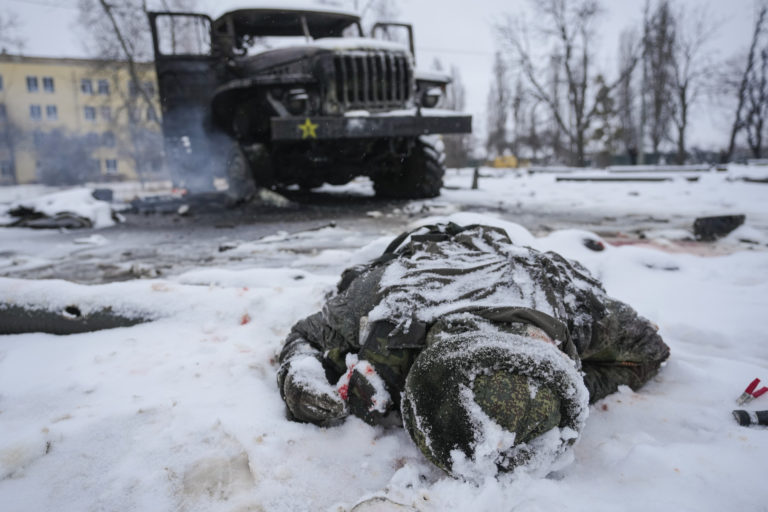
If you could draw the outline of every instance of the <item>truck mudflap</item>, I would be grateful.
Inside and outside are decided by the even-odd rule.
[[[412,137],[430,134],[456,134],[471,133],[471,115],[442,114],[438,116],[404,116],[382,115],[333,117],[327,116],[276,117],[271,119],[272,141],[280,141],[380,138],[393,137]]]

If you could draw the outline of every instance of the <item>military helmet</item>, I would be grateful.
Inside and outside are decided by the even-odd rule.
[[[575,363],[553,344],[541,339],[505,332],[464,332],[438,340],[422,351],[416,359],[406,380],[401,409],[404,425],[415,443],[429,460],[448,473],[466,478],[511,471],[522,464],[532,470],[550,468],[576,440],[583,427],[588,410],[588,393]]]

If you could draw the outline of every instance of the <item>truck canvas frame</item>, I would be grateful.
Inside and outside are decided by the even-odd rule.
[[[434,109],[450,81],[448,77],[433,73],[421,75],[414,69],[412,26],[400,23],[376,23],[371,38],[364,38],[358,14],[321,8],[311,10],[276,7],[232,10],[214,19],[202,13],[149,12],[162,112],[167,159],[175,181],[195,189],[211,182],[211,176],[226,173],[233,196],[246,199],[260,187],[284,187],[295,185],[308,190],[326,183],[343,184],[358,176],[370,176],[378,196],[400,198],[425,198],[439,195],[444,171],[439,134],[470,133],[471,116]],[[406,32],[406,45],[382,39],[397,31]]]

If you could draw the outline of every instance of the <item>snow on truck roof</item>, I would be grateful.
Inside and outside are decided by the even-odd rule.
[[[367,38],[346,37],[342,38],[325,38],[312,40],[308,45],[313,47],[334,50],[387,50],[402,51],[408,53],[409,51],[407,46],[398,42],[372,39]]]
[[[246,2],[221,2],[211,14],[214,20],[230,12],[241,10],[293,11],[308,11],[338,15],[342,17],[351,17],[359,19],[359,14],[353,10],[326,3],[313,2],[306,0],[281,0],[278,2],[273,1],[271,2],[260,2],[256,1]]]

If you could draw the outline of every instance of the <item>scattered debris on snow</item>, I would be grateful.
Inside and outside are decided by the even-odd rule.
[[[706,241],[713,241],[727,235],[740,226],[744,224],[746,217],[745,215],[728,215],[724,216],[718,216],[700,217],[694,220],[693,231],[697,240]]]
[[[107,202],[95,198],[91,189],[80,188],[56,192],[37,197],[25,199],[13,203],[6,209],[6,215],[16,218],[9,225],[15,227],[27,227],[39,229],[52,229],[63,228],[67,229],[90,228],[103,228],[113,226],[118,219],[116,213]]]

